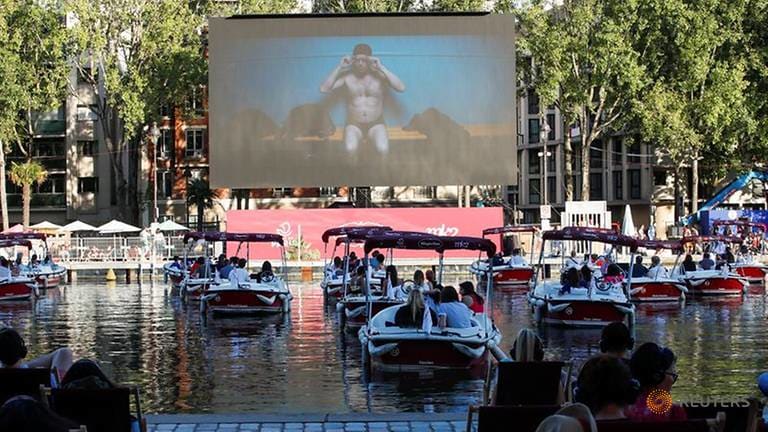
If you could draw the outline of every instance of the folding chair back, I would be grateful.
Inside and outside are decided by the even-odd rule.
[[[482,406],[478,408],[478,427],[477,432],[506,432],[510,431],[521,432],[535,432],[539,424],[547,417],[554,414],[560,409],[560,405],[544,405],[532,406]]]
[[[712,418],[716,416],[718,412],[724,412],[726,416],[724,430],[724,432],[753,432],[757,430],[758,423],[761,418],[759,401],[753,399],[748,399],[745,403],[738,406],[735,404],[724,404],[720,403],[706,404],[706,406],[686,406],[685,409],[689,419],[701,419]]]
[[[39,401],[42,399],[41,387],[52,387],[52,372],[48,369],[42,369],[0,368],[0,406],[13,396],[24,395],[32,397]]]
[[[498,377],[495,395],[495,405],[557,405],[561,387],[561,375],[564,362],[499,362],[498,367]]]
[[[127,388],[116,388],[112,389],[87,390],[75,389],[52,389],[49,399],[51,410],[64,417],[86,426],[89,432],[130,432],[132,420],[130,402],[131,390]]]

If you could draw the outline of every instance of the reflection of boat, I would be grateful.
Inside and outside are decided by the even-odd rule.
[[[655,277],[637,277],[631,279],[631,283],[628,287],[632,301],[637,302],[658,302],[679,301],[685,299],[685,295],[688,291],[685,283],[678,278],[668,277],[660,277],[657,272]],[[674,268],[678,266],[679,259],[683,251],[683,244],[679,241],[637,240],[638,246],[651,250],[659,250],[666,249],[677,253],[677,259],[672,271],[674,274]]]
[[[571,287],[570,290],[564,289],[563,281],[546,281],[536,284],[529,296],[529,302],[533,309],[535,322],[553,325],[576,326],[604,326],[613,321],[633,321],[635,309],[624,289],[622,282],[607,282],[602,277],[593,275],[591,281],[587,281],[588,287]],[[634,254],[637,248],[636,240],[632,238],[607,229],[579,227],[567,227],[560,230],[547,231],[542,235],[543,239],[540,262],[543,262],[546,241],[585,241],[597,243],[628,247],[632,250],[631,263],[634,262]],[[599,275],[599,269],[595,269],[595,273]],[[627,284],[631,284],[631,275]]]
[[[358,335],[367,357],[374,369],[397,371],[418,370],[424,368],[471,369],[481,366],[487,362],[491,353],[498,357],[505,357],[498,347],[502,335],[486,314],[475,314],[471,320],[472,327],[466,328],[432,327],[430,320],[421,328],[401,327],[395,324],[395,315],[398,309],[405,306],[390,306],[375,315],[370,322],[361,328]],[[441,281],[443,256],[446,250],[457,249],[482,250],[492,257],[495,251],[495,245],[487,239],[464,237],[440,237],[422,234],[391,231],[367,238],[364,249],[366,256],[375,248],[391,248],[433,250],[440,253],[440,268],[437,279]],[[487,310],[491,310],[490,281],[486,292],[488,301]]]
[[[528,287],[534,275],[534,268],[523,260],[514,264],[514,257],[508,256],[506,257],[501,257],[500,263],[493,265],[493,276],[494,286],[499,288],[510,287]],[[534,234],[539,231],[535,226],[508,226],[483,229],[483,239],[488,235],[500,234],[500,244],[504,245],[504,238],[505,234],[531,233],[531,261],[533,258],[533,244]],[[479,282],[483,284],[483,277],[488,271],[488,267],[496,257],[492,257],[487,260],[477,260],[470,267],[470,271],[477,276]]]
[[[201,285],[207,289],[197,291],[202,293],[201,302],[201,309],[207,309],[215,314],[286,313],[290,310],[291,294],[284,279],[271,272],[267,273],[262,272],[257,275],[252,275],[248,281],[239,281],[235,287],[231,281],[220,281],[215,278],[213,282]],[[244,233],[207,232],[203,233],[187,233],[184,237],[185,242],[192,240],[209,242],[238,242],[238,252],[243,244],[258,243],[270,243],[279,245],[281,249],[282,267],[285,276],[287,269],[283,239],[281,235],[264,233]],[[219,276],[217,271],[214,276]]]

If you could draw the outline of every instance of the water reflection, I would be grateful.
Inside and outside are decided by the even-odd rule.
[[[61,346],[71,346],[78,357],[96,358],[116,381],[139,384],[148,412],[381,412],[412,411],[431,412],[462,411],[481,400],[483,387],[482,377],[448,373],[395,375],[369,374],[362,365],[362,352],[356,334],[340,331],[333,305],[324,305],[320,289],[314,285],[293,285],[295,298],[290,316],[201,319],[197,303],[183,304],[163,284],[125,285],[81,284],[48,291],[37,303],[0,303],[0,321],[18,328],[29,343],[30,355],[37,355]],[[742,397],[756,394],[755,377],[768,368],[768,343],[762,335],[766,316],[764,293],[743,298],[688,300],[683,304],[651,304],[638,306],[636,332],[637,342],[654,341],[670,346],[678,355],[680,377],[674,394],[678,399],[691,399],[697,396]],[[572,360],[576,367],[599,350],[600,330],[539,329],[545,344],[547,358]],[[492,314],[503,334],[502,349],[507,352],[517,331],[534,323],[523,291],[496,294]]]

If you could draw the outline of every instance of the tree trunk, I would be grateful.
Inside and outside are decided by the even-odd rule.
[[[197,207],[197,216],[198,220],[197,223],[198,227],[198,231],[201,232],[203,231],[203,224],[204,212],[205,208],[203,205],[199,204],[195,207]]]
[[[591,141],[589,141],[588,122],[589,120],[586,112],[586,108],[582,108],[582,113],[580,117],[580,129],[582,164],[582,190],[581,201],[589,201],[590,199],[590,150]]]
[[[572,201],[574,192],[573,171],[573,166],[572,162],[573,158],[573,150],[570,129],[570,125],[566,124],[564,128],[564,169],[565,191],[565,201]]]
[[[691,214],[695,214],[698,210],[698,184],[699,180],[698,167],[698,154],[694,152],[694,155],[691,166],[692,170],[692,177],[691,204]]]
[[[22,197],[23,203],[22,201],[23,213],[23,225],[26,230],[30,225],[30,215],[31,193],[31,185],[25,183],[22,187]]]
[[[6,180],[5,150],[2,142],[0,139],[0,210],[2,214],[2,226],[3,230],[9,230],[8,208],[7,203]]]

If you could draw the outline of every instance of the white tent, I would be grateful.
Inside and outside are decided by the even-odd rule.
[[[630,205],[626,204],[625,209],[624,216],[622,226],[622,234],[627,236],[634,237],[638,234],[637,233],[633,220]]]
[[[71,232],[94,231],[99,231],[96,227],[78,220],[76,220],[66,225],[61,228],[62,231]]]
[[[37,224],[30,226],[31,229],[39,231],[51,232],[55,232],[60,231],[62,227],[59,225],[52,223],[48,221],[44,221]]]
[[[186,227],[171,220],[167,220],[157,225],[157,229],[161,231],[189,231],[189,228]]]
[[[102,234],[114,234],[125,233],[138,232],[142,229],[117,220],[113,220],[97,228],[98,232]]]

